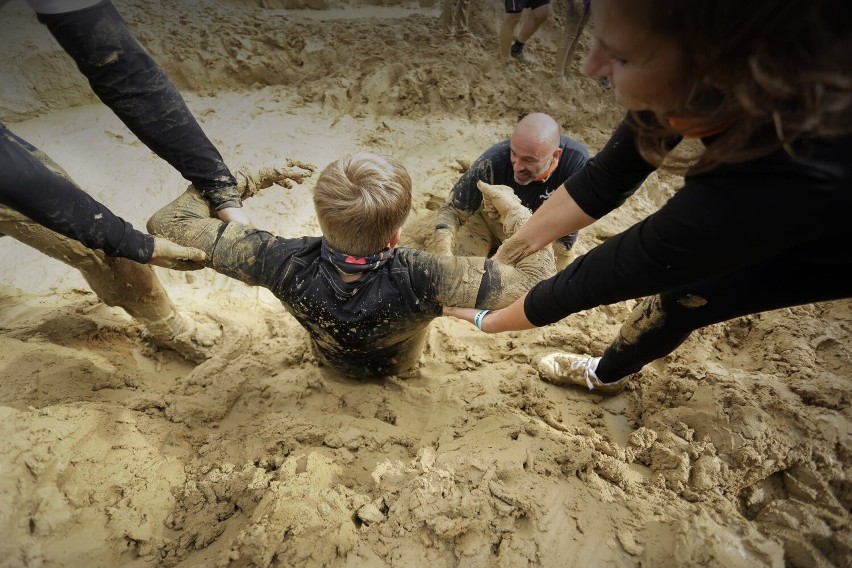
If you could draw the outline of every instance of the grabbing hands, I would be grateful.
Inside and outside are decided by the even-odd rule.
[[[204,268],[204,263],[206,256],[205,252],[199,249],[180,245],[164,238],[154,236],[154,250],[149,262],[149,264],[177,270],[196,270]]]
[[[503,263],[513,265],[536,251],[532,247],[529,242],[515,235],[513,235],[502,243],[498,248],[492,258]]]

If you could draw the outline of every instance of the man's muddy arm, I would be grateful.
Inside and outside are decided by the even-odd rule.
[[[434,240],[434,253],[441,255],[448,256],[452,255],[455,249],[455,243],[458,230],[460,226],[468,220],[471,215],[469,211],[460,208],[448,201],[436,213]]]
[[[186,192],[154,214],[148,221],[147,228],[154,235],[161,236],[181,245],[202,250],[206,255],[203,265],[226,275],[252,285],[261,284],[263,263],[260,259],[267,242],[276,239],[272,234],[238,223],[226,223],[210,216],[209,205],[191,185]]]

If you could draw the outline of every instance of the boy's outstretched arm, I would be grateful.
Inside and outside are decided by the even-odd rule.
[[[184,193],[155,213],[148,221],[147,228],[152,234],[166,238],[180,245],[199,249],[205,253],[204,265],[250,284],[258,284],[262,267],[257,261],[261,249],[270,241],[276,239],[275,235],[238,223],[226,223],[218,219],[210,217],[209,204],[191,185]],[[295,183],[302,183],[314,170],[314,166],[289,160],[286,168],[265,168],[255,173],[239,170],[237,177],[242,199],[246,199],[275,184],[290,188]]]
[[[487,309],[494,309],[506,307],[529,290],[532,286],[556,273],[554,258],[549,246],[530,255],[513,265],[481,257],[446,257],[438,258],[439,267],[436,280],[438,300],[445,306]],[[478,185],[485,198],[484,206],[493,208],[501,219],[505,234],[511,235],[528,220],[531,214],[521,203],[509,187],[489,184],[480,181]]]

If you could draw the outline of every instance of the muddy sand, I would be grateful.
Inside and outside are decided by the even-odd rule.
[[[632,301],[576,314],[547,328],[488,336],[464,322],[443,317],[433,322],[420,378],[354,381],[318,367],[301,329],[271,294],[205,270],[187,273],[156,269],[180,310],[221,324],[223,335],[212,358],[198,367],[150,346],[143,328],[121,310],[101,305],[77,272],[6,237],[0,247],[0,481],[0,566],[184,566],[476,567],[563,566],[847,567],[852,565],[850,398],[852,307],[848,301],[802,306],[737,319],[696,332],[672,355],[649,366],[642,383],[613,399],[541,382],[531,363],[550,350],[601,353],[636,302]],[[410,169],[416,194],[405,242],[416,243],[428,219],[467,164],[493,143],[509,135],[516,119],[531,111],[549,112],[573,136],[597,152],[620,117],[609,90],[577,73],[562,83],[551,73],[566,6],[556,1],[555,15],[529,43],[533,65],[501,67],[495,57],[501,5],[474,1],[471,40],[442,37],[436,3],[339,3],[332,0],[115,0],[131,27],[180,87],[189,105],[232,168],[283,164],[287,157],[320,166],[358,148],[393,154]],[[83,78],[22,1],[14,0],[0,10],[0,121],[53,157],[83,187],[137,227],[187,186],[177,173],[149,152],[91,93]],[[246,203],[254,224],[286,237],[319,234],[309,197],[314,177],[288,190],[274,187]],[[577,248],[584,252],[658,208],[678,186],[677,177],[653,175],[625,206],[582,233]],[[573,70],[590,44],[588,34],[581,40]]]

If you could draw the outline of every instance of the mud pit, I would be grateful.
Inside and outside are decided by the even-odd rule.
[[[801,306],[732,321],[697,332],[671,356],[653,365],[644,384],[610,400],[540,382],[530,362],[554,348],[601,353],[634,302],[587,311],[540,330],[486,336],[458,320],[440,319],[432,326],[421,379],[356,382],[319,370],[299,327],[269,293],[202,270],[191,274],[157,270],[180,309],[221,321],[226,336],[215,357],[196,367],[147,346],[142,328],[121,311],[101,305],[76,272],[7,238],[0,240],[0,435],[0,565],[5,566],[850,566],[850,432],[851,302]],[[408,166],[415,184],[415,210],[409,222],[408,243],[422,238],[420,228],[469,160],[511,131],[515,119],[531,111],[549,111],[568,133],[597,151],[621,115],[597,81],[574,76],[564,85],[550,76],[565,5],[531,42],[532,68],[502,70],[495,61],[499,6],[475,2],[471,27],[480,40],[446,41],[440,34],[437,5],[348,6],[331,2],[118,0],[119,10],[183,91],[188,103],[231,167],[281,164],[286,157],[321,166],[358,148],[393,154]],[[13,0],[0,11],[0,121],[54,157],[80,185],[137,226],[187,185],[175,172],[148,152],[90,93],[82,78],[21,0]],[[255,224],[287,237],[318,233],[309,197],[312,180],[288,190],[273,188],[246,203]],[[655,209],[678,186],[675,178],[654,176],[622,209],[581,234],[577,250],[587,250]]]

